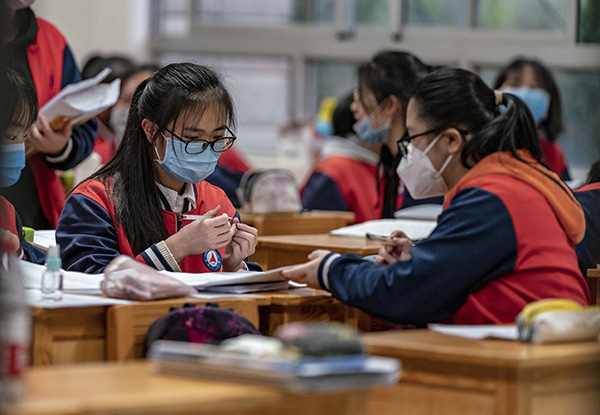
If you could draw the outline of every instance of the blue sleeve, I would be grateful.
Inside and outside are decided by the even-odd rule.
[[[16,224],[16,228],[19,235],[21,249],[24,255],[24,259],[29,262],[37,264],[44,264],[46,256],[46,253],[25,240],[22,229],[22,222],[17,212],[15,211]]]
[[[94,274],[101,273],[111,260],[120,255],[120,250],[116,230],[112,219],[108,212],[99,204],[86,196],[79,194],[73,194],[67,200],[60,217],[56,232],[56,241],[61,247],[62,264],[64,269]]]
[[[239,186],[243,173],[232,170],[222,166],[217,165],[215,171],[204,180],[223,190],[234,206],[238,209],[241,205],[236,192]]]
[[[443,196],[434,197],[422,199],[414,199],[406,189],[405,189],[404,193],[404,197],[402,202],[401,209],[413,206],[424,204],[439,204],[439,205],[443,204],[444,198]]]
[[[94,117],[88,121],[82,124],[75,126],[71,135],[73,146],[69,157],[64,161],[57,163],[51,163],[46,161],[49,167],[58,170],[67,170],[75,167],[90,155],[93,149],[95,139],[97,135],[97,125]],[[67,85],[81,81],[81,75],[71,51],[68,45],[65,45],[63,60],[63,68],[61,90]]]
[[[374,316],[398,323],[419,325],[442,320],[450,316],[462,306],[470,293],[483,283],[513,270],[517,257],[517,242],[511,217],[500,199],[492,193],[476,188],[463,189],[456,195],[451,204],[439,217],[438,225],[428,239],[414,245],[411,251],[411,259],[388,265],[378,265],[371,261],[362,260],[354,255],[343,255],[332,262],[328,275],[329,289],[336,298],[352,306],[357,307]]]
[[[348,211],[348,207],[343,197],[334,181],[329,177],[321,173],[314,172],[309,178],[302,192],[302,204],[304,209],[313,210],[325,210]]]
[[[579,267],[583,275],[587,276],[587,269],[596,267],[597,260],[600,258],[600,190],[591,190],[574,193],[580,204],[585,214],[586,228],[584,238],[579,244],[575,245],[575,249],[578,260]]]

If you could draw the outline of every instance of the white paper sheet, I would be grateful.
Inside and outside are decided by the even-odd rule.
[[[365,222],[336,229],[329,232],[332,235],[366,237],[367,233],[389,237],[392,231],[397,230],[401,230],[412,240],[426,239],[437,225],[436,221],[422,220],[392,219],[379,219]]]
[[[516,325],[455,325],[433,324],[429,324],[428,329],[444,334],[462,337],[472,339],[481,339],[492,338],[508,340],[518,340],[518,331]]]
[[[80,307],[99,306],[125,304],[129,304],[133,303],[132,301],[110,298],[101,297],[90,295],[81,295],[77,294],[63,293],[63,299],[59,301],[46,300],[42,300],[42,294],[40,290],[36,289],[25,289],[25,295],[27,304],[33,307],[48,308],[67,308]]]
[[[34,230],[34,237],[33,244],[37,245],[47,249],[56,244],[55,234],[56,230]]]
[[[40,109],[40,114],[44,115],[50,123],[56,118],[62,116],[73,120],[73,125],[86,121],[99,113],[115,104],[119,96],[120,88],[120,79],[116,79],[109,84],[99,84],[110,72],[110,68],[106,68],[96,76],[96,77],[66,86],[62,90]]]
[[[63,276],[63,291],[68,292],[73,292],[89,294],[101,294],[100,286],[100,282],[103,278],[103,274],[87,274],[79,272],[67,271],[62,270]],[[21,270],[23,277],[24,288],[41,289],[41,278],[42,274],[45,270],[45,266],[24,261],[20,261]]]
[[[397,219],[420,220],[425,220],[436,221],[438,216],[442,213],[442,205],[436,204],[423,204],[409,207],[399,210],[394,213],[394,217]]]
[[[261,272],[220,272],[216,273],[212,272],[204,273],[188,273],[161,271],[161,272],[198,289],[205,287],[223,285],[233,285],[253,283],[281,281],[285,280],[280,271],[288,267],[282,267],[273,270]]]

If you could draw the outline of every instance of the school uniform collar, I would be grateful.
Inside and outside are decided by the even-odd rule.
[[[185,185],[183,194],[179,195],[177,191],[171,189],[157,182],[155,183],[160,192],[160,198],[164,209],[176,213],[183,213],[196,208],[196,199],[194,184],[186,183]]]

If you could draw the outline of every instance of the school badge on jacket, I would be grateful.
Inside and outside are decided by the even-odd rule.
[[[207,268],[211,271],[218,271],[221,267],[222,263],[222,259],[221,255],[218,250],[210,250],[202,254],[203,261]]]

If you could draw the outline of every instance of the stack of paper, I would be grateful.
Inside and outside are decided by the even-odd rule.
[[[110,68],[106,68],[95,77],[78,83],[68,85],[40,109],[40,114],[44,115],[54,130],[60,130],[68,120],[72,120],[72,124],[75,125],[85,122],[106,109],[114,105],[118,99],[120,91],[120,80],[116,79],[108,85],[99,83],[111,72]]]
[[[101,294],[100,283],[105,275],[101,274],[87,274],[79,272],[61,270],[63,277],[63,291],[66,293],[93,294]],[[42,275],[45,270],[45,266],[24,261],[20,261],[20,266],[23,277],[24,288],[41,289],[41,279]]]
[[[296,359],[289,359],[271,356],[254,356],[250,359],[248,355],[232,352],[226,352],[213,345],[157,340],[152,346],[149,353],[156,371],[160,373],[207,378],[212,380],[233,381],[276,387],[297,391],[328,391],[370,387],[382,384],[391,384],[397,382],[400,374],[400,362],[396,359],[363,355],[346,355],[327,357],[315,357]]]

